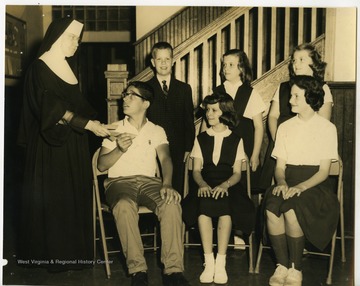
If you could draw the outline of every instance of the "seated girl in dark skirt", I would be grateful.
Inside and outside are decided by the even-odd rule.
[[[246,158],[243,145],[243,140],[230,130],[236,126],[236,117],[233,104],[233,99],[227,93],[215,93],[204,99],[203,104],[206,110],[206,118],[211,128],[197,135],[191,155],[193,159],[193,178],[198,187],[197,191],[189,195],[183,202],[183,217],[186,224],[191,225],[198,221],[205,259],[205,268],[200,277],[200,282],[205,283],[213,282],[223,284],[228,281],[225,265],[226,255],[230,234],[233,227],[249,234],[254,229],[255,211],[253,203],[247,195],[246,190],[242,189],[240,182],[241,174],[241,161]],[[212,218],[218,218],[217,237],[218,252],[215,262],[213,251],[213,225]]]
[[[339,204],[335,193],[329,186],[328,179],[331,162],[338,159],[337,140],[337,134],[336,127],[326,119],[317,114],[324,101],[323,83],[310,76],[295,76],[291,81],[291,95],[290,102],[292,111],[298,115],[279,125],[276,137],[275,145],[272,155],[276,160],[275,178],[277,184],[268,189],[265,196],[265,205],[269,237],[277,260],[277,268],[269,281],[269,285],[302,285],[301,261],[305,242],[305,238],[316,247],[322,250],[327,246],[337,226],[339,213]]]

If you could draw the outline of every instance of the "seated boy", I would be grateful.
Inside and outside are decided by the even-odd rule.
[[[104,139],[102,145],[98,161],[98,170],[103,171],[108,170],[108,178],[104,181],[106,199],[112,209],[129,272],[132,276],[132,285],[148,285],[147,276],[147,266],[144,256],[144,252],[138,224],[138,206],[143,205],[152,210],[157,216],[160,222],[162,245],[161,260],[164,265],[164,285],[189,285],[182,273],[184,270],[183,261],[182,223],[180,202],[182,196],[173,188],[171,183],[173,170],[168,143],[164,130],[146,119],[146,113],[154,97],[151,87],[145,83],[136,81],[130,83],[123,95],[123,111],[126,116],[123,120],[113,123],[114,130],[112,139]],[[162,178],[155,177],[157,156],[161,164]]]

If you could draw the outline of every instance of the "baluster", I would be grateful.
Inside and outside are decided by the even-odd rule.
[[[209,64],[210,60],[209,53],[209,46],[208,41],[209,40],[205,39],[202,46],[202,92],[203,92],[199,99],[199,100],[203,101],[201,100],[207,95],[211,93],[211,89],[209,73],[209,68],[210,70]]]
[[[179,80],[183,81],[183,76],[181,66],[181,58],[178,58],[175,62],[175,77]]]
[[[264,41],[263,36],[264,38],[263,31],[263,24],[264,20],[263,13],[263,7],[259,7],[258,10],[258,20],[257,27],[258,31],[257,48],[257,77],[255,78],[259,78],[262,74],[262,69],[263,53]]]
[[[285,60],[289,57],[290,53],[290,9],[291,8],[287,7],[285,9],[285,17],[284,30],[285,28],[284,35],[284,60]]]
[[[195,107],[196,105],[197,107],[197,95],[199,94],[198,85],[198,80],[196,76],[196,68],[198,65],[197,57],[196,57],[194,49],[191,49],[188,56],[188,84],[192,87],[193,95],[192,93],[193,103],[196,103]]]
[[[234,49],[237,48],[237,43],[236,38],[237,40],[236,33],[236,24],[235,19],[230,22],[230,49]]]
[[[220,85],[221,83],[221,79],[219,75],[220,74],[221,66],[222,48],[222,33],[221,29],[217,31],[216,38],[216,86]]]
[[[274,68],[276,64],[276,56],[277,52],[276,47],[277,29],[277,9],[276,7],[272,7],[271,10],[271,28],[272,26],[271,33],[271,37],[270,62],[270,69]]]
[[[250,23],[249,10],[244,13],[244,47],[243,49],[245,53],[249,56],[249,47]]]
[[[298,45],[303,43],[304,35],[304,8],[299,8],[299,12],[298,17],[299,21],[298,22]]]
[[[317,8],[312,8],[311,11],[311,41],[314,41],[316,38],[317,20]]]

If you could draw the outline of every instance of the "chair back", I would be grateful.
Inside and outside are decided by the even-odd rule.
[[[331,162],[329,175],[335,176],[339,176],[342,175],[342,168],[343,164],[342,160],[339,155],[338,160],[334,160]]]
[[[246,176],[247,182],[246,186],[247,190],[247,195],[248,193],[249,198],[251,198],[251,180],[250,178],[251,174],[251,170],[249,161],[247,156],[242,160],[241,167],[241,171],[246,172]]]
[[[332,161],[330,167],[329,176],[338,176],[337,193],[338,198],[341,203],[342,203],[342,190],[343,184],[342,186],[343,176],[343,164],[342,160],[340,156],[338,156],[338,160],[336,160]]]
[[[189,153],[186,158],[184,166],[184,186],[183,195],[185,198],[187,194],[188,196],[189,190],[189,176],[188,172],[193,170],[193,160],[190,156],[190,153]]]
[[[97,179],[97,176],[101,175],[105,175],[109,172],[107,170],[103,171],[104,172],[99,171],[97,167],[97,163],[101,148],[98,148],[94,154],[92,160],[92,167],[93,175],[94,179]]]

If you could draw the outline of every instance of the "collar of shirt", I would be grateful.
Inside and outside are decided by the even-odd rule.
[[[206,130],[207,134],[214,137],[214,146],[213,150],[212,159],[213,162],[216,166],[218,163],[220,158],[223,140],[223,139],[231,134],[231,132],[226,125],[226,129],[224,131],[220,132],[216,132],[211,128],[210,128]]]
[[[165,80],[166,80],[166,84],[168,88],[168,91],[170,87],[171,75],[168,75],[167,78],[160,78],[158,75],[156,76],[159,83],[162,88],[163,84],[162,81]]]
[[[240,80],[234,84],[228,81],[225,81],[223,84],[226,91],[226,93],[227,93],[234,99],[236,95],[238,88],[243,84],[241,80]]]
[[[313,124],[313,122],[316,122],[320,116],[321,115],[316,114],[318,113],[316,111],[313,116],[308,120],[307,121],[300,119],[298,113],[296,116],[298,124],[306,125],[309,124]]]
[[[209,136],[213,136],[222,138],[227,137],[232,133],[230,129],[226,126],[226,129],[224,131],[220,132],[215,132],[211,127],[206,130],[206,131]]]
[[[139,133],[148,123],[149,122],[147,118],[146,117],[146,122],[143,127],[142,127],[140,131],[132,125],[129,121],[129,117],[127,116],[126,115],[123,121],[123,126],[127,129],[125,130],[129,130],[132,132],[130,133],[138,134],[139,134]]]

